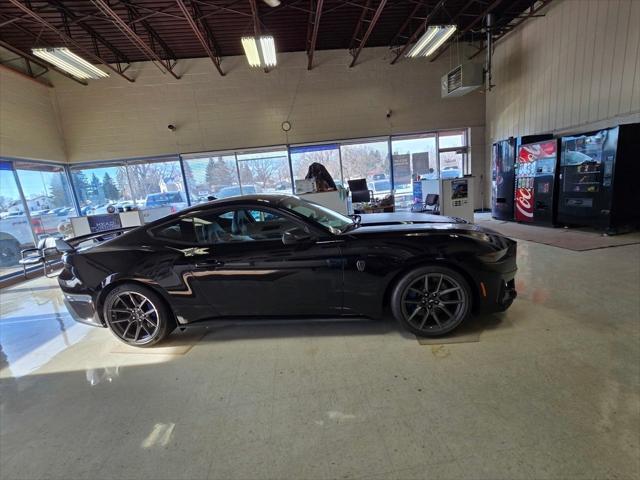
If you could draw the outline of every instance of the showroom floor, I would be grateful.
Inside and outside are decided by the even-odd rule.
[[[140,351],[119,346],[108,331],[72,323],[66,312],[54,280],[36,280],[1,292],[0,341],[1,345],[0,468],[1,478],[204,478],[227,479],[280,478],[435,478],[511,479],[530,478],[640,478],[640,245],[577,252],[520,241],[518,286],[520,295],[508,313],[476,320],[472,328],[480,334],[477,342],[421,346],[414,337],[401,333],[392,321],[224,326],[177,335],[162,349]]]

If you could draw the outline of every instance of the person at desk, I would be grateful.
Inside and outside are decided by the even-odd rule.
[[[335,183],[325,166],[319,163],[315,162],[309,166],[308,172],[305,178],[307,180],[311,179],[315,181],[316,189],[317,192],[333,191],[338,190]]]

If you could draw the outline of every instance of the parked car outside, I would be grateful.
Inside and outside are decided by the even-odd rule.
[[[242,185],[242,191],[239,185],[235,185],[233,186],[229,186],[223,187],[216,193],[215,197],[219,199],[243,195],[261,193],[262,189],[256,185]]]
[[[440,175],[442,179],[446,179],[462,177],[462,173],[460,169],[458,167],[454,166],[450,166],[446,167],[443,167]]]
[[[167,206],[171,208],[172,213],[179,211],[187,207],[188,204],[185,193],[181,191],[173,191],[171,192],[155,193],[147,195],[145,202],[145,208],[153,208]]]

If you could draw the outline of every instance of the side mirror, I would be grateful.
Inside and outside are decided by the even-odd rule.
[[[311,243],[313,239],[312,235],[303,229],[301,228],[295,228],[290,230],[283,233],[282,237],[282,241],[284,245],[294,245],[298,244]]]

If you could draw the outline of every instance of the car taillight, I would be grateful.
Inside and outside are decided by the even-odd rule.
[[[45,234],[44,229],[41,220],[38,218],[32,218],[31,221],[34,233],[37,235]]]

